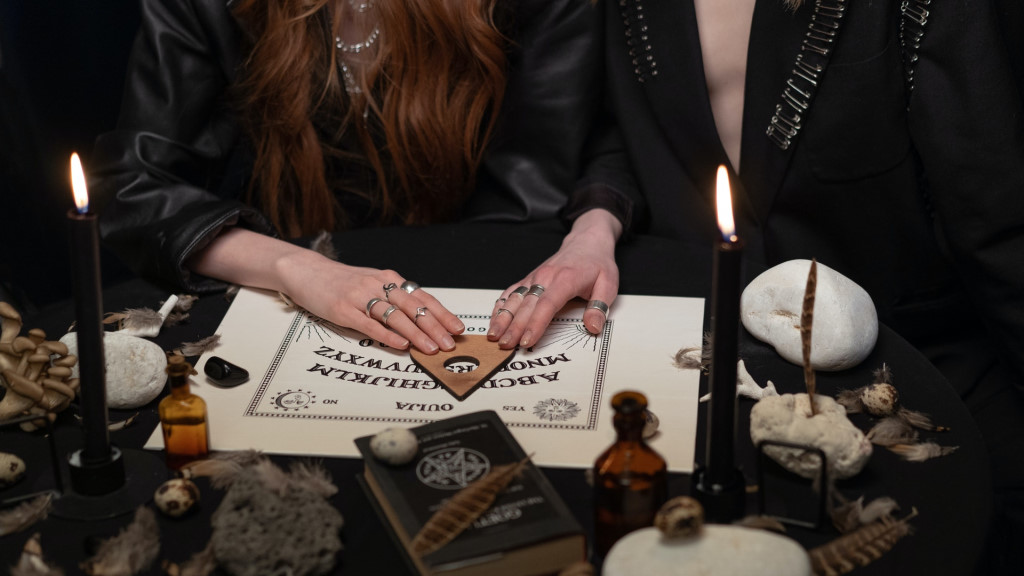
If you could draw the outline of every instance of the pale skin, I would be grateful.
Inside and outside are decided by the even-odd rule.
[[[186,265],[194,272],[236,284],[280,292],[309,312],[339,325],[352,328],[392,348],[405,349],[411,345],[428,354],[455,348],[452,335],[464,332],[465,325],[422,287],[409,293],[399,288],[389,290],[387,300],[375,304],[367,317],[366,305],[373,298],[383,298],[385,286],[392,283],[400,286],[406,279],[395,271],[351,266],[330,259],[312,250],[241,228],[231,228],[218,235],[207,247],[190,258]],[[492,320],[493,341],[502,335],[501,346],[505,348],[535,343],[556,312],[574,296],[599,298],[611,304],[617,291],[618,276],[614,258],[614,246],[621,232],[621,223],[605,210],[591,210],[577,219],[558,252],[538,267],[524,282],[539,283],[548,287],[542,298],[532,297],[515,305],[521,316],[504,338],[510,314]],[[598,310],[588,310],[583,319],[587,328],[595,334],[603,328],[605,317]],[[389,316],[387,327],[383,323],[383,315],[391,304],[399,308]],[[417,317],[416,311],[425,306],[429,312]],[[517,284],[503,293],[511,292]]]
[[[500,348],[509,349],[518,346],[528,348],[538,341],[556,313],[573,298],[603,301],[611,307],[617,295],[619,279],[618,269],[614,259],[615,246],[622,232],[622,225],[614,215],[604,209],[595,209],[584,213],[576,219],[570,232],[563,240],[559,251],[536,268],[519,282],[506,289],[495,303],[487,338],[498,342]],[[597,309],[587,308],[583,316],[583,323],[587,330],[594,334],[600,333],[606,321],[604,314]],[[544,286],[544,292],[539,296],[513,294],[514,290],[520,286],[530,287],[534,285]]]
[[[739,173],[747,52],[754,8],[756,0],[694,0],[699,32],[707,89],[715,122],[719,136],[734,170]]]

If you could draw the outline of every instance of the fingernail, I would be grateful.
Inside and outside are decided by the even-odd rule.
[[[455,342],[451,336],[445,335],[442,339],[441,344],[444,350],[448,351],[452,350],[455,346]]]
[[[409,348],[410,344],[411,343],[407,340],[403,340],[400,346],[400,349],[405,349]]]
[[[460,321],[457,328],[457,331],[461,333],[461,332],[465,330],[465,324]]]
[[[503,336],[499,342],[499,346],[503,348],[507,348],[510,346],[511,342],[511,335],[507,334]]]
[[[600,333],[603,326],[598,322],[596,321],[591,323],[588,327],[588,329],[591,333],[596,335]]]
[[[531,346],[533,342],[533,330],[527,330],[524,334],[520,342],[520,347],[527,348]]]
[[[498,335],[496,330],[493,329],[488,331],[487,338],[492,341],[496,339]]]

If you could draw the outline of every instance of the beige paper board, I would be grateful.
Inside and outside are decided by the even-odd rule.
[[[529,350],[519,350],[511,361],[465,399],[459,402],[413,362],[408,352],[387,348],[361,334],[285,306],[275,293],[242,288],[216,331],[221,336],[219,347],[199,359],[192,389],[208,403],[211,446],[214,451],[256,449],[269,453],[320,456],[359,457],[352,439],[393,426],[411,427],[429,421],[485,409],[494,409],[538,465],[586,468],[614,439],[609,402],[616,390],[635,389],[647,394],[650,408],[660,419],[660,431],[650,444],[668,460],[670,471],[691,472],[693,467],[698,401],[698,371],[678,369],[672,362],[678,349],[702,345],[703,299],[622,295],[614,302],[604,333],[593,337],[582,327],[583,302],[571,302],[558,314],[542,340]],[[465,322],[467,335],[485,334],[497,291],[426,288]],[[235,388],[219,388],[201,372],[207,356],[217,355],[250,371],[251,380]],[[162,436],[157,428],[145,447],[162,450]]]

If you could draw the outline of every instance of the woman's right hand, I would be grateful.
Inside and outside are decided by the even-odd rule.
[[[330,259],[317,252],[244,229],[234,228],[223,232],[207,247],[189,260],[189,268],[201,274],[241,285],[278,291],[285,294],[297,305],[313,314],[338,325],[354,329],[392,348],[405,349],[411,344],[426,354],[455,348],[452,335],[463,332],[465,325],[429,293],[394,271],[350,266]]]

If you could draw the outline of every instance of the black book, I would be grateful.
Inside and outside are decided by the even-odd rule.
[[[585,559],[585,542],[582,528],[542,472],[531,463],[498,496],[490,508],[472,525],[445,546],[420,558],[412,554],[410,546],[413,538],[441,505],[466,485],[484,476],[494,467],[521,461],[527,455],[494,411],[487,410],[441,420],[411,429],[419,439],[419,452],[409,464],[392,466],[375,459],[370,448],[370,436],[358,438],[355,442],[365,461],[364,483],[410,561],[421,575],[468,576],[524,576],[556,573],[566,566]]]

